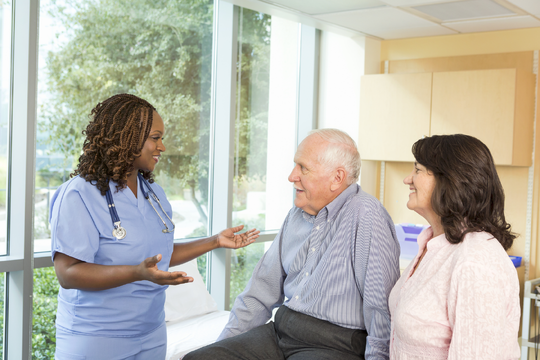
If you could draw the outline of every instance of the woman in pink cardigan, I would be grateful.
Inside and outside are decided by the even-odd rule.
[[[412,150],[416,160],[413,171],[403,181],[411,190],[407,207],[423,216],[431,226],[423,231],[418,238],[419,252],[398,281],[390,294],[389,303],[392,318],[390,358],[398,360],[439,359],[463,360],[467,359],[506,360],[519,358],[518,332],[520,316],[518,276],[514,267],[506,252],[511,246],[515,237],[504,217],[504,193],[488,148],[476,138],[464,135],[446,135],[423,138],[414,144]]]

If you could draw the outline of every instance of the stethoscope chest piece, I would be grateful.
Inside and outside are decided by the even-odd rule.
[[[117,240],[120,240],[125,238],[127,234],[127,231],[121,225],[120,227],[120,222],[116,222],[115,224],[117,227],[113,229],[112,234]]]
[[[121,226],[121,222],[117,212],[115,206],[112,195],[110,189],[108,189],[105,196],[107,200],[109,210],[113,224],[114,229],[113,229],[112,234],[118,241],[125,238],[128,232]]]

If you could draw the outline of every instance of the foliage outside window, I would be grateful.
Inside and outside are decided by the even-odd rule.
[[[53,266],[48,268],[34,269],[33,315],[32,328],[32,359],[37,360],[45,360],[54,359],[56,341],[55,337],[56,331],[55,325],[57,305],[57,298],[59,286]]]
[[[0,332],[1,336],[0,349],[0,359],[3,359],[4,332],[4,312],[5,306],[4,308],[5,296],[5,273],[1,273],[0,276]]]
[[[77,162],[84,139],[82,132],[89,120],[89,112],[98,102],[118,93],[132,93],[145,99],[154,105],[164,120],[166,128],[165,143],[167,149],[155,171],[157,183],[163,187],[173,207],[173,219],[177,224],[175,238],[193,237],[206,235],[208,207],[208,175],[212,24],[213,2],[208,0],[168,1],[138,0],[101,0],[87,1],[73,0],[57,1],[41,1],[41,19],[48,19],[40,29],[40,42],[39,107],[38,120],[39,132],[36,176],[36,239],[50,239],[50,230],[47,223],[49,199],[60,184],[68,179]]]
[[[265,243],[256,243],[247,247],[239,249],[233,251],[232,257],[231,270],[230,295],[230,310],[232,307],[237,296],[244,291],[245,287],[250,279],[257,263],[264,254],[265,250]]]
[[[233,195],[233,220],[235,224],[243,223],[248,228],[256,228],[260,230],[265,230],[265,204],[267,160],[267,147],[269,96],[270,50],[271,19],[269,15],[241,8],[239,18],[237,71],[236,115],[235,124],[235,143]]]

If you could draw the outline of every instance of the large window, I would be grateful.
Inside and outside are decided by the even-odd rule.
[[[64,1],[42,0],[40,6],[38,96],[38,131],[36,149],[34,248],[36,252],[50,251],[49,211],[51,198],[58,186],[69,179],[78,162],[84,139],[82,132],[88,123],[90,111],[99,102],[117,93],[130,93],[146,99],[155,106],[165,123],[165,145],[167,149],[155,171],[157,183],[163,187],[172,206],[175,229],[175,239],[206,236],[208,224],[208,186],[211,67],[213,0],[141,1],[135,2],[124,0]],[[35,272],[34,293],[33,349],[34,359],[48,359],[54,352],[54,324],[58,284],[55,280],[54,269],[40,269]],[[198,259],[202,276],[206,281],[206,255]]]
[[[261,230],[269,230],[278,229],[292,203],[291,192],[283,191],[282,184],[287,183],[287,170],[292,167],[294,151],[293,141],[287,141],[287,136],[295,133],[296,100],[295,96],[297,81],[298,24],[247,9],[241,8],[239,18],[236,95],[235,144],[233,216],[233,223],[244,223],[249,228],[255,227]],[[268,182],[269,178],[275,179],[276,175],[282,177],[275,182]]]
[[[199,269],[219,307],[226,310],[249,279],[255,265],[264,253],[293,203],[291,184],[286,180],[291,169],[301,120],[300,88],[301,31],[298,23],[236,6],[222,0],[20,0],[12,8],[10,0],[2,0],[0,6],[0,332],[0,359],[52,359],[55,349],[55,321],[59,286],[50,257],[51,231],[48,220],[51,200],[57,188],[70,178],[78,162],[90,113],[97,103],[117,93],[131,93],[146,99],[155,106],[165,122],[165,151],[155,171],[156,182],[163,187],[172,206],[176,241],[185,241],[215,233],[230,225],[242,224],[264,230],[257,243],[236,251],[221,249],[198,259]]]
[[[234,224],[245,224],[249,228],[255,227],[261,230],[274,230],[279,228],[292,204],[292,196],[291,186],[287,179],[293,163],[296,108],[298,33],[298,23],[289,21],[247,9],[241,8],[239,13],[236,100],[233,217]],[[230,307],[249,280],[255,265],[270,243],[253,245],[233,252],[231,259]]]
[[[146,99],[155,106],[166,123],[165,144],[167,148],[155,172],[157,183],[164,188],[173,209],[173,220],[176,225],[175,238],[199,237],[207,234],[208,210],[208,177],[212,28],[213,4],[211,0],[203,1],[144,1],[110,0],[90,1],[74,0],[58,1],[42,0],[40,14],[40,35],[38,113],[39,136],[36,151],[35,251],[50,251],[50,230],[48,226],[50,199],[56,188],[67,179],[77,164],[84,138],[81,132],[88,124],[90,111],[97,103],[117,93],[131,93]]]

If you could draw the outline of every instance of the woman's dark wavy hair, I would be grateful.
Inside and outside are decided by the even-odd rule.
[[[141,155],[141,151],[152,127],[154,107],[146,101],[136,96],[129,94],[117,94],[98,104],[90,113],[92,119],[83,132],[86,137],[83,147],[83,152],[79,159],[78,167],[71,176],[79,175],[99,189],[103,196],[109,188],[109,180],[111,179],[117,183],[116,190],[121,190],[127,186],[127,178],[134,170],[133,161]],[[143,172],[143,177],[153,183],[153,176],[151,172]]]
[[[449,242],[456,244],[461,242],[467,233],[485,231],[494,236],[502,245],[505,250],[510,248],[516,235],[510,231],[511,226],[506,222],[504,212],[504,192],[495,167],[492,156],[487,146],[477,139],[471,136],[460,134],[454,135],[436,135],[418,140],[411,149],[417,162],[424,166],[434,174],[436,182],[431,201],[434,212],[440,217],[445,234]]]

